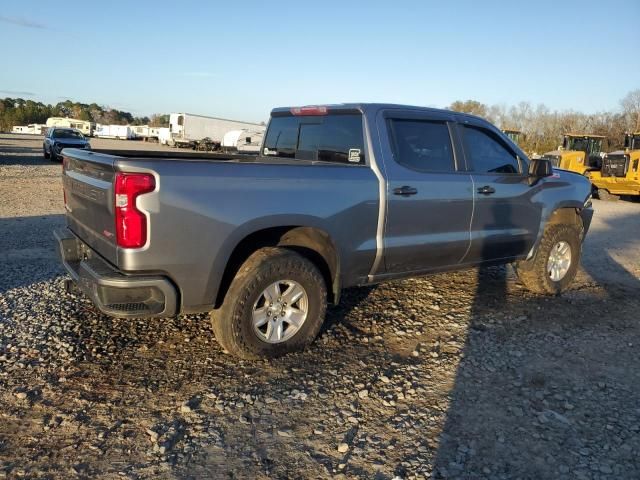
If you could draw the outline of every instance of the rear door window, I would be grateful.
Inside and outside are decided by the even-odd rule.
[[[465,150],[466,156],[471,160],[473,172],[484,174],[489,173],[500,174],[519,174],[521,171],[517,155],[494,133],[486,129],[468,125],[464,125],[463,129]]]
[[[447,122],[397,119],[390,119],[389,123],[394,157],[398,163],[410,169],[422,172],[449,173],[456,171],[450,134]]]
[[[358,114],[331,114],[324,116],[291,116],[273,117],[270,122],[263,150],[263,155],[315,161],[320,161],[336,163],[359,164],[364,164],[364,143],[362,123],[362,116]]]
[[[288,158],[294,158],[296,150],[298,136],[299,122],[299,118],[291,116],[292,117],[275,117],[271,120],[265,141],[264,150],[264,155],[269,155]]]

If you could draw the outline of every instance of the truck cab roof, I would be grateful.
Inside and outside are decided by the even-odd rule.
[[[390,109],[412,110],[435,113],[442,113],[455,115],[459,118],[478,119],[486,122],[486,119],[470,114],[444,109],[429,107],[400,104],[386,103],[373,103],[357,102],[355,103],[329,104],[308,105],[304,106],[276,107],[271,112],[271,116],[296,115],[321,115],[335,113],[347,113],[357,111],[362,113],[381,110]]]

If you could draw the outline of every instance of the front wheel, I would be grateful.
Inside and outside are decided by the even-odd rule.
[[[44,159],[48,159],[50,158],[50,154],[47,152],[46,147],[43,147],[43,155]]]
[[[519,279],[527,289],[536,293],[557,295],[567,290],[570,285],[575,278],[580,261],[582,244],[580,229],[574,225],[552,224],[546,227],[539,245],[532,259],[517,262],[516,271]]]
[[[616,201],[620,199],[620,196],[612,194],[607,190],[605,189],[599,188],[597,191],[597,195],[598,199],[605,201]]]
[[[263,248],[251,255],[240,268],[231,284],[221,308],[212,314],[212,324],[216,339],[229,353],[245,359],[274,358],[303,348],[311,343],[318,334],[325,317],[327,296],[325,281],[317,267],[310,261],[295,251],[283,248]]]

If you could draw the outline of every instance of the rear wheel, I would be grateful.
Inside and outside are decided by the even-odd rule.
[[[327,294],[324,280],[318,268],[310,261],[294,251],[282,248],[263,248],[250,256],[240,268],[229,289],[221,308],[212,313],[212,324],[217,341],[230,353],[245,359],[272,358],[302,349],[315,339],[324,320]]]
[[[607,190],[605,189],[599,188],[597,191],[597,195],[600,200],[607,201],[616,201],[620,199],[620,196],[612,194]]]
[[[528,260],[521,261],[516,264],[516,271],[519,279],[528,290],[538,293],[557,295],[568,289],[576,275],[580,260],[582,243],[580,230],[577,226],[562,224],[551,224],[546,227],[539,245],[533,257]]]

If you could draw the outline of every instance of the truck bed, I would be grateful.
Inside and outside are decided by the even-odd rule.
[[[236,246],[250,233],[282,225],[283,211],[286,211],[286,225],[301,225],[322,230],[349,253],[340,266],[344,281],[355,285],[368,274],[376,252],[376,231],[379,208],[379,181],[369,166],[264,156],[172,151],[94,150],[64,149],[63,183],[66,199],[67,228],[96,254],[125,275],[157,275],[171,280],[180,290],[180,302],[183,308],[192,311],[205,311],[214,300],[227,261]],[[147,217],[148,233],[147,242],[142,248],[121,248],[116,242],[115,195],[114,181],[117,173],[148,173],[155,177],[155,190],[137,198],[135,205]]]
[[[337,164],[330,162],[270,156],[264,156],[253,153],[234,154],[226,153],[218,153],[183,150],[168,151],[104,149],[94,149],[90,150],[78,149],[65,149],[68,154],[72,154],[74,158],[86,161],[98,160],[93,154],[99,154],[128,160],[162,160],[173,161],[180,160],[196,162],[224,162],[277,165],[295,165],[299,166],[310,165],[327,165],[340,168],[363,168],[363,165],[351,164]]]
[[[251,160],[256,158],[257,154],[236,154],[224,153],[206,152],[190,150],[183,150],[177,149],[172,151],[160,150],[139,150],[133,149],[129,150],[111,149],[92,149],[91,152],[119,157],[130,158],[142,158],[147,159],[152,158],[177,160],[175,159],[196,160],[215,160],[219,161],[238,160]]]

